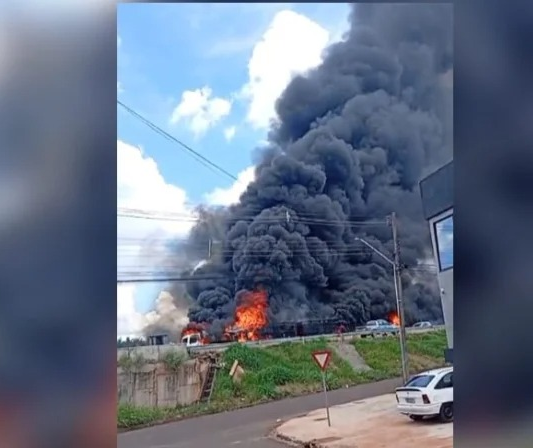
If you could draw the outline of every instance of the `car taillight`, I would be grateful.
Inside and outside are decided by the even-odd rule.
[[[426,404],[430,404],[430,401],[428,396],[424,394],[423,396],[422,394],[423,403]]]

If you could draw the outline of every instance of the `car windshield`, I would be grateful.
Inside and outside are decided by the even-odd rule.
[[[370,321],[368,322],[367,323],[368,326],[373,326],[377,325],[377,321]]]
[[[434,376],[432,375],[419,375],[410,379],[405,385],[407,387],[419,387],[423,388],[428,386],[434,378]]]

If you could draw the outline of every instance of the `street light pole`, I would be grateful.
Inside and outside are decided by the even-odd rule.
[[[397,226],[396,215],[393,211],[391,214],[390,221],[392,232],[394,248],[394,277],[398,311],[400,323],[400,342],[402,358],[402,371],[404,382],[407,382],[409,377],[408,358],[408,354],[406,340],[406,336],[403,300],[403,290],[401,280],[400,250],[397,232]]]
[[[394,260],[391,259],[367,241],[359,237],[355,237],[355,240],[360,242],[368,247],[393,267],[393,271],[394,285],[397,311],[400,322],[400,330],[399,334],[401,354],[402,376],[405,384],[409,380],[408,355],[406,340],[406,336],[403,305],[402,294],[402,289],[400,271],[399,245],[397,236],[396,217],[392,212],[389,222],[392,228],[394,248]]]

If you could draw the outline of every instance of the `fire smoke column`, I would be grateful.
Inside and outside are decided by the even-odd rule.
[[[321,66],[293,79],[277,102],[278,124],[270,130],[269,143],[256,170],[256,179],[242,196],[239,204],[228,209],[216,231],[222,234],[219,257],[194,274],[217,273],[222,280],[202,282],[188,290],[195,302],[189,314],[191,320],[210,322],[231,320],[237,304],[236,295],[239,290],[255,291],[260,284],[268,295],[268,314],[273,322],[309,318],[335,318],[348,323],[361,323],[372,318],[384,318],[395,308],[394,287],[389,268],[355,244],[354,237],[362,237],[381,250],[392,254],[390,231],[386,226],[368,224],[383,220],[393,211],[397,213],[402,249],[402,263],[413,266],[426,257],[430,246],[427,226],[422,216],[418,183],[424,172],[438,166],[452,157],[452,87],[449,81],[453,73],[452,4],[357,4],[350,15],[351,27],[346,39],[327,48]],[[407,320],[429,320],[441,317],[435,279],[426,275],[427,280],[403,278]]]

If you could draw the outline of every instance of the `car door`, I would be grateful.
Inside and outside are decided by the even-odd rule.
[[[453,402],[453,371],[443,375],[443,376],[436,385],[434,389],[435,401],[442,403],[449,402]]]

